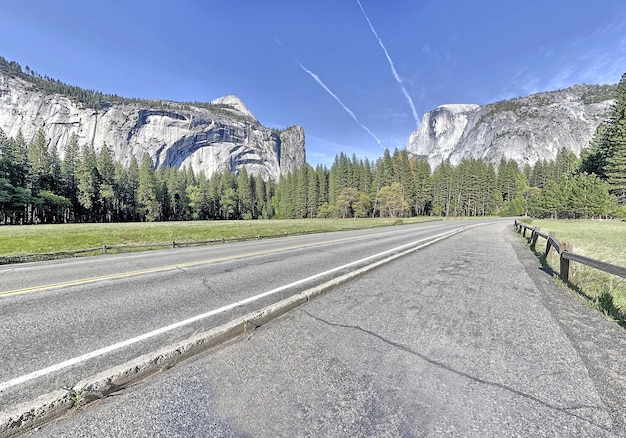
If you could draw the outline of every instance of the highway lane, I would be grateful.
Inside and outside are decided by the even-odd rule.
[[[253,334],[214,349],[32,433],[28,436],[62,437],[215,436],[223,437],[328,436],[456,436],[464,437],[557,436],[623,437],[626,429],[626,332],[559,286],[541,270],[535,257],[512,231],[511,223],[492,223],[475,232],[464,232],[408,255],[364,275],[256,330]]]
[[[361,230],[315,234],[228,244],[131,253],[115,254],[100,256],[75,258],[52,261],[0,266],[0,296],[51,287],[55,285],[81,281],[90,282],[101,277],[130,275],[154,272],[184,266],[252,256],[260,252],[266,253],[335,242],[351,241],[366,238],[376,238],[401,231],[396,227],[386,227]],[[433,229],[445,231],[457,227],[460,222],[435,222],[403,226],[418,228],[423,231]]]
[[[467,226],[477,226],[479,222],[454,222],[430,223],[341,233],[301,236],[214,246],[84,258],[0,267],[0,347],[4,353],[0,370],[0,406],[11,406],[52,390],[71,386],[80,379],[210,328],[352,269],[353,265],[333,272],[328,271],[409,243],[426,239]],[[139,337],[268,291],[277,292],[244,306],[239,306],[140,340]],[[133,339],[129,345],[107,349]],[[92,352],[102,350],[103,354],[87,357]],[[74,364],[67,363],[77,358],[82,358]]]

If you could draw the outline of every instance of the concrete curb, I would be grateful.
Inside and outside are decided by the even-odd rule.
[[[255,329],[352,279],[400,257],[477,226],[472,225],[423,242],[415,246],[387,256],[365,266],[292,296],[175,344],[170,345],[79,381],[70,389],[57,390],[41,396],[33,400],[14,407],[8,412],[0,412],[0,438],[11,437],[42,425],[63,415],[75,407],[82,406],[120,390],[149,376],[172,367],[184,360]]]

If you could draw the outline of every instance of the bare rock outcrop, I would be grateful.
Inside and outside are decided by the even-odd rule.
[[[129,99],[105,100],[92,107],[71,96],[41,89],[42,80],[31,81],[23,75],[10,75],[0,71],[0,127],[7,136],[14,137],[20,130],[28,142],[41,128],[50,140],[50,146],[57,149],[61,158],[72,133],[77,136],[80,144],[93,144],[97,151],[104,143],[112,149],[116,160],[127,165],[134,155],[139,161],[144,152],[149,153],[156,166],[173,167],[190,166],[196,172],[202,171],[208,176],[215,172],[228,169],[236,172],[244,165],[249,173],[276,180],[283,174],[296,169],[306,161],[304,130],[297,125],[281,131],[263,127],[240,99],[232,95],[219,98],[208,104],[187,104],[165,101],[136,101]]]
[[[442,105],[424,115],[419,129],[411,134],[407,147],[410,153],[428,158],[431,167],[435,167],[448,158],[455,165],[464,159],[480,159],[495,164],[502,159],[513,160],[522,165],[532,165],[540,160],[554,160],[559,149],[564,147],[579,155],[582,149],[587,147],[598,125],[608,118],[614,101],[615,86],[576,85],[567,89],[498,102],[482,106],[465,104]]]

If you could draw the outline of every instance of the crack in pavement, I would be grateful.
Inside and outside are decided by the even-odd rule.
[[[362,332],[378,339],[384,343],[399,349],[405,352],[415,356],[437,367],[448,371],[459,376],[469,379],[478,383],[498,388],[530,400],[554,410],[576,418],[610,433],[612,429],[572,412],[571,411],[588,408],[597,410],[601,407],[590,405],[584,405],[584,404],[566,407],[562,407],[556,406],[529,394],[524,393],[509,386],[500,383],[489,381],[454,368],[442,362],[433,359],[406,346],[388,339],[372,331],[356,325],[334,323],[312,314],[305,310],[301,311],[316,321],[335,327],[356,330]]]
[[[209,281],[207,277],[203,277],[202,282],[203,285],[208,291],[214,295],[214,296],[219,297],[219,294],[215,291],[212,288],[209,283]]]

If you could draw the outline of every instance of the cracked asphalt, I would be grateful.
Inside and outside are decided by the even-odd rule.
[[[28,434],[34,436],[186,437],[197,436],[249,437],[316,436],[557,436],[598,437],[626,435],[626,331],[603,317],[570,292],[557,287],[507,223],[494,223],[453,237],[385,265],[243,336]]]

